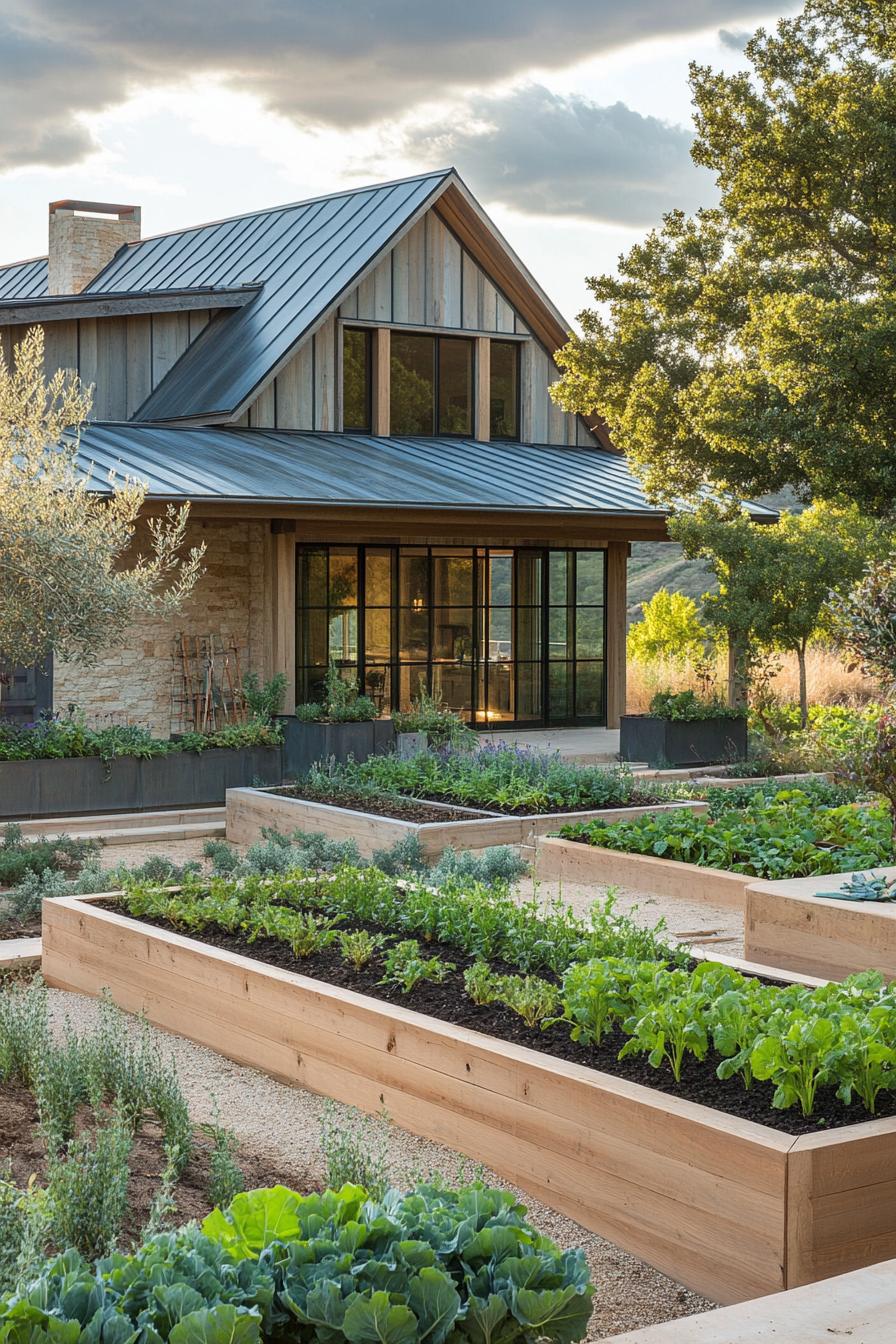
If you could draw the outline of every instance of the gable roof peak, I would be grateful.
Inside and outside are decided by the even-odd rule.
[[[126,245],[129,250],[142,244],[170,237],[185,235],[195,231],[219,227],[249,219],[256,220],[266,216],[303,208],[362,194],[429,180],[447,180],[451,178],[462,181],[454,165],[386,181],[369,182],[274,205],[259,208],[165,230],[152,234],[145,234],[140,239]]]

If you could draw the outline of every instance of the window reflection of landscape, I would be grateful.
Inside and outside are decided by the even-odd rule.
[[[604,551],[533,548],[320,545],[298,547],[297,598],[297,660],[300,699],[320,698],[328,659],[373,698],[382,713],[405,708],[424,689],[474,724],[600,722],[604,717]]]

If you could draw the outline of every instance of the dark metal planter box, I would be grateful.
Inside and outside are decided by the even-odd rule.
[[[623,761],[645,762],[652,767],[680,767],[726,763],[745,759],[747,752],[747,719],[723,717],[690,721],[665,719],[646,715],[623,715],[620,721],[620,754]]]
[[[315,764],[333,758],[340,764],[352,759],[360,763],[373,755],[390,753],[395,747],[395,728],[391,719],[381,719],[365,722],[325,723],[302,722],[290,716],[278,717],[278,723],[284,734],[283,759],[283,774],[286,779],[301,777]]]
[[[66,758],[0,762],[0,821],[7,820],[124,811],[159,810],[169,808],[210,806],[224,804],[226,789],[259,784],[277,785],[283,781],[282,749],[278,747],[214,748],[201,753],[177,752],[144,760],[133,757],[119,757],[107,765],[97,757]]]

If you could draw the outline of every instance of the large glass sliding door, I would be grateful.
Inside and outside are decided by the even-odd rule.
[[[383,713],[404,708],[424,689],[476,725],[598,723],[604,720],[605,574],[604,551],[543,548],[336,546],[298,547],[297,667],[301,698],[319,698],[328,661],[361,684]]]

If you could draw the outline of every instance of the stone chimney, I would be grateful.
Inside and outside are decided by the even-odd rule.
[[[50,295],[80,293],[107,264],[122,245],[140,240],[141,210],[136,206],[72,200],[61,200],[49,204],[49,238],[48,291]]]

